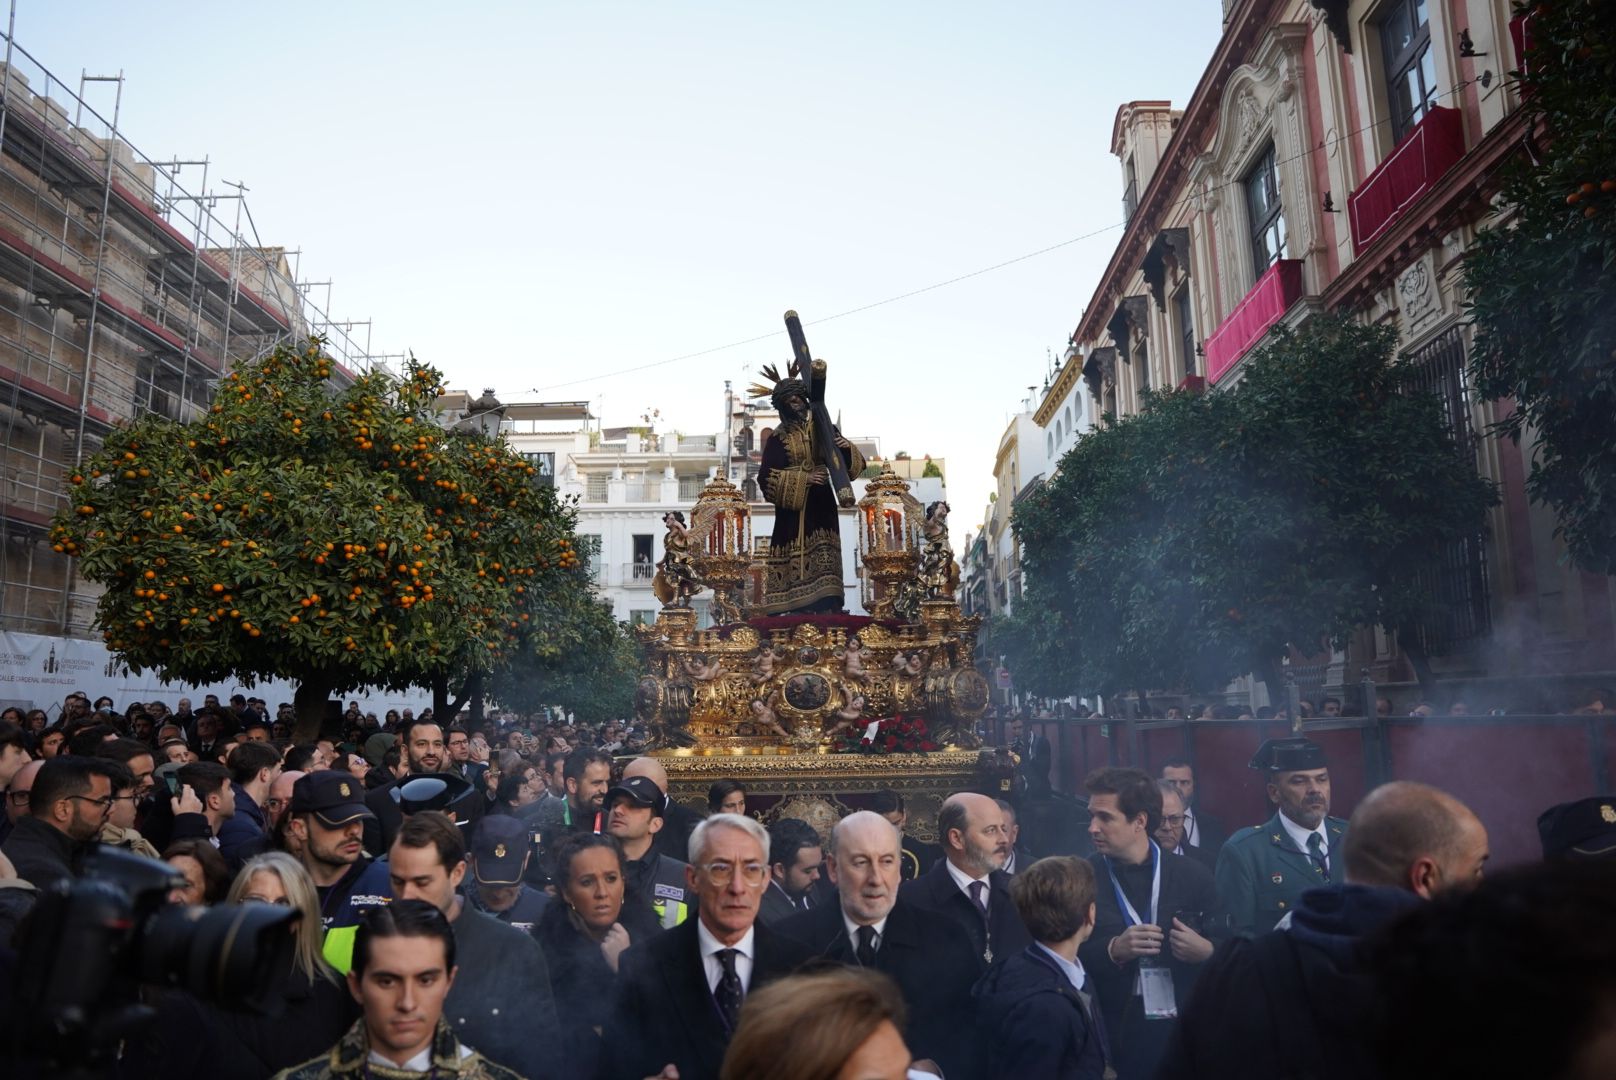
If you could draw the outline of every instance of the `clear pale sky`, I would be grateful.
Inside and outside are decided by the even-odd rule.
[[[61,79],[124,72],[123,135],[152,159],[211,157],[214,178],[242,181],[263,242],[301,248],[304,280],[333,279],[332,317],[374,320],[374,352],[414,351],[462,389],[493,387],[503,400],[592,400],[609,426],[659,408],[661,429],[703,434],[719,428],[725,378],[744,388],[760,364],[790,360],[780,314],[798,309],[814,352],[830,363],[829,404],[850,434],[880,436],[883,453],[946,456],[957,543],[981,520],[998,440],[1008,417],[1064,346],[1120,234],[1120,166],[1107,150],[1116,106],[1134,98],[1186,102],[1221,33],[1220,0],[1164,0],[977,3],[487,3],[18,0],[15,39]],[[1099,235],[944,288],[816,325],[821,320],[1099,231]],[[613,373],[767,334],[771,339],[621,376]],[[88,100],[110,116],[111,87],[91,88]]]

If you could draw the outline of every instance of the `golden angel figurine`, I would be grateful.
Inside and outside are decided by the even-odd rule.
[[[689,608],[690,599],[704,588],[697,575],[684,516],[681,511],[671,511],[662,517],[667,530],[664,540],[664,553],[653,581],[653,591],[664,607]]]

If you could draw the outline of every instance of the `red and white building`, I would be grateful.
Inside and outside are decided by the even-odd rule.
[[[1485,540],[1455,546],[1430,584],[1448,614],[1423,632],[1439,678],[1455,682],[1473,705],[1524,703],[1536,689],[1558,694],[1564,685],[1608,685],[1616,660],[1611,579],[1579,572],[1562,562],[1550,514],[1524,496],[1531,447],[1484,436],[1507,403],[1479,403],[1467,391],[1464,369],[1470,341],[1459,261],[1482,225],[1497,222],[1491,202],[1500,166],[1521,149],[1525,133],[1517,89],[1507,73],[1519,67],[1530,20],[1514,16],[1509,0],[1225,0],[1225,31],[1189,102],[1180,107],[1164,101],[1131,101],[1117,110],[1110,150],[1120,162],[1128,225],[1075,330],[1058,386],[1084,379],[1100,413],[1132,414],[1145,387],[1227,386],[1239,380],[1242,364],[1277,323],[1299,324],[1317,312],[1340,311],[1397,327],[1401,344],[1445,401],[1460,442],[1503,493]],[[1381,684],[1411,684],[1414,672],[1394,641],[1379,631],[1364,632],[1349,651],[1320,666],[1325,687],[1354,683],[1365,665]]]

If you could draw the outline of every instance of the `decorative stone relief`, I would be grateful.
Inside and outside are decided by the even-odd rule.
[[[1405,323],[1405,335],[1412,337],[1428,323],[1438,318],[1443,312],[1441,297],[1431,253],[1427,251],[1422,257],[1403,271],[1398,277],[1396,287],[1399,306]]]

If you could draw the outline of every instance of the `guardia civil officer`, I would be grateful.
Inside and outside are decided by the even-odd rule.
[[[1248,936],[1269,931],[1294,908],[1303,891],[1342,879],[1337,850],[1347,830],[1347,821],[1329,815],[1331,799],[1330,779],[1323,747],[1301,736],[1264,741],[1250,765],[1267,773],[1267,795],[1277,809],[1275,815],[1262,825],[1237,830],[1220,851],[1215,872],[1218,891],[1234,932]]]

